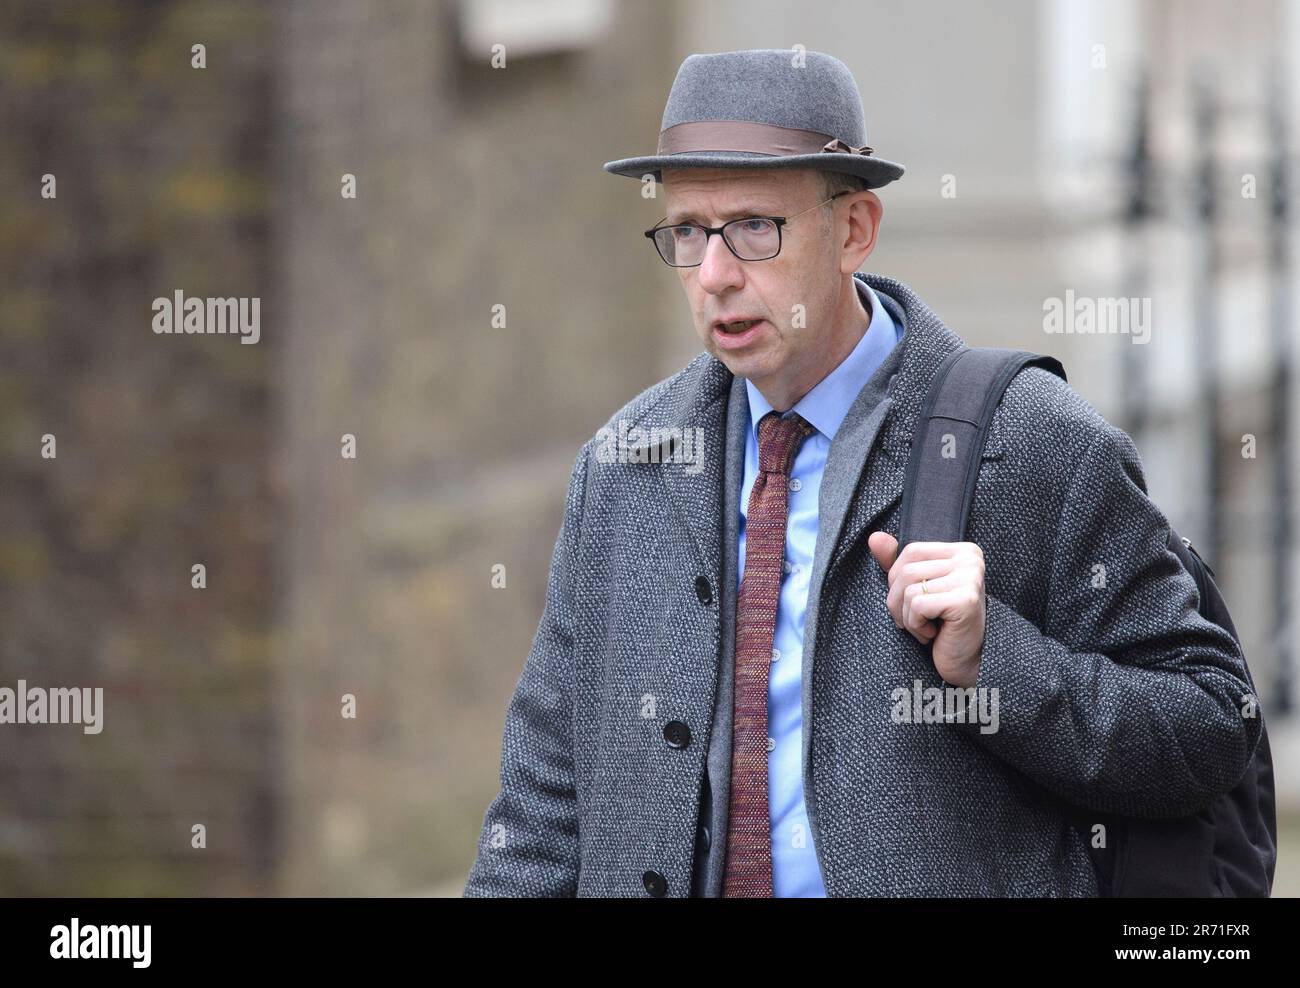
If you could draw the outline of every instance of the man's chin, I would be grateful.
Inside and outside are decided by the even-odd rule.
[[[709,351],[714,358],[723,363],[733,375],[749,379],[762,375],[765,362],[763,355],[756,352],[742,351],[729,351],[710,346]]]

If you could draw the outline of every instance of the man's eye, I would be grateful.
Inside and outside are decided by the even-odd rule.
[[[744,232],[754,234],[763,232],[769,228],[769,220],[758,218],[753,218],[743,221],[742,228]]]
[[[674,239],[680,241],[694,237],[699,232],[695,228],[687,226],[673,227]]]

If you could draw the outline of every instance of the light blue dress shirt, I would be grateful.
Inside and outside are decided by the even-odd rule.
[[[796,452],[789,483],[785,570],[777,606],[768,702],[769,758],[769,804],[772,846],[773,890],[774,897],[826,897],[806,812],[801,769],[802,735],[801,663],[807,596],[817,535],[820,485],[832,439],[862,388],[902,335],[901,327],[896,324],[870,287],[855,279],[865,307],[872,314],[868,328],[852,352],[786,414],[798,413],[815,428]],[[745,554],[745,526],[749,500],[758,469],[757,423],[773,408],[752,383],[746,379],[750,420],[740,501],[738,573],[743,581]]]

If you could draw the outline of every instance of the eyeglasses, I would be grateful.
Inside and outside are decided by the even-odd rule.
[[[820,207],[850,192],[842,191],[819,203],[787,217],[773,216],[754,216],[735,219],[716,229],[690,223],[656,227],[644,233],[651,240],[665,263],[673,267],[693,267],[702,264],[710,235],[720,234],[728,248],[739,260],[750,261],[771,259],[780,252],[782,241],[781,228],[790,220]]]

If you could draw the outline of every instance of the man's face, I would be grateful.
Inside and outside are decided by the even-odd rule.
[[[743,261],[731,253],[721,236],[710,236],[703,262],[697,267],[676,269],[691,307],[697,331],[707,351],[737,375],[751,379],[757,385],[808,378],[824,354],[830,350],[831,316],[841,285],[841,251],[837,250],[829,213],[844,200],[838,199],[791,219],[781,230],[781,249],[776,257],[759,261]],[[662,171],[668,224],[689,222],[716,228],[735,218],[757,215],[794,216],[827,198],[822,173],[811,169],[761,170],[688,168]],[[735,320],[758,320],[743,332],[721,324]]]

